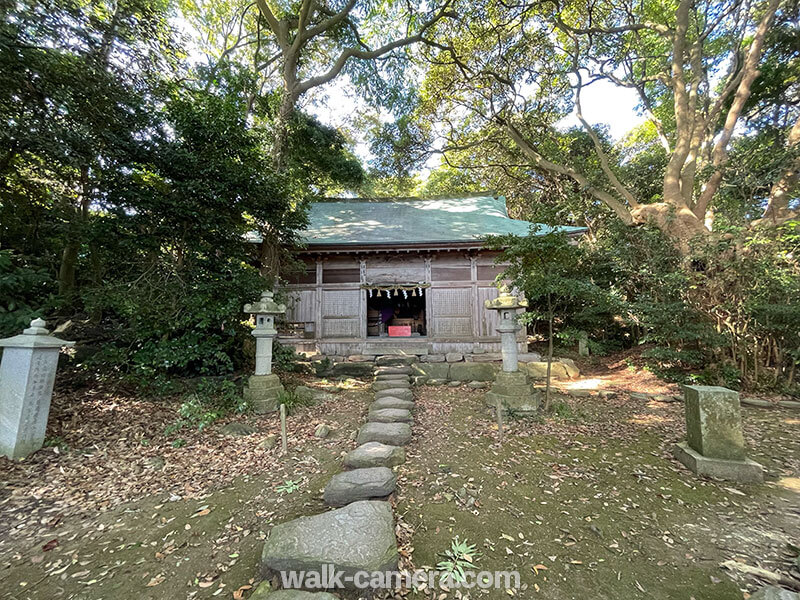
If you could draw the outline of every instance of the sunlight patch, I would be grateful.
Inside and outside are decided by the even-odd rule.
[[[800,478],[796,477],[787,477],[781,479],[777,482],[779,486],[794,492],[800,493]]]
[[[584,379],[569,383],[567,386],[570,389],[595,389],[599,388],[602,384],[604,380],[598,379]]]

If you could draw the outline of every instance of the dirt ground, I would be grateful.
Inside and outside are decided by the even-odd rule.
[[[611,367],[603,366],[562,388],[586,387],[618,391],[613,398],[558,396],[561,406],[554,417],[519,419],[505,424],[502,444],[493,414],[483,405],[483,393],[464,389],[426,389],[419,395],[415,431],[399,494],[399,512],[413,533],[409,543],[416,568],[435,565],[454,537],[474,543],[482,556],[475,561],[475,570],[518,571],[523,587],[516,597],[561,600],[586,598],[743,599],[761,583],[719,566],[726,561],[760,567],[789,577],[800,574],[795,564],[800,535],[800,415],[796,410],[743,408],[743,420],[751,457],[764,465],[768,473],[765,485],[747,486],[699,480],[671,457],[671,445],[685,436],[682,404],[630,396],[629,391],[645,391],[669,398],[679,391],[644,372],[633,372],[622,362]],[[509,591],[472,592],[472,597],[509,598]]]
[[[800,545],[800,411],[744,407],[743,416],[751,457],[765,465],[769,480],[762,486],[742,486],[698,480],[670,457],[670,445],[684,436],[682,405],[629,395],[631,390],[671,396],[678,390],[620,360],[595,363],[580,380],[563,386],[617,391],[613,398],[563,396],[555,417],[512,420],[505,424],[502,445],[492,413],[483,405],[483,392],[464,387],[418,387],[416,421],[407,463],[400,468],[396,502],[404,567],[434,567],[455,536],[477,545],[476,570],[519,570],[523,587],[515,597],[555,599],[601,598],[740,599],[758,586],[757,580],[719,567],[730,559],[792,577],[795,555],[788,544]],[[349,382],[324,405],[302,409],[289,418],[289,455],[262,444],[279,431],[275,416],[237,418],[258,428],[255,435],[240,438],[219,435],[217,424],[208,431],[163,435],[164,427],[175,420],[175,406],[108,393],[59,395],[55,398],[48,435],[54,444],[17,464],[0,458],[0,598],[73,598],[78,599],[247,598],[257,580],[260,551],[272,524],[324,510],[320,490],[339,467],[341,453],[354,447],[351,436],[363,419],[370,397],[365,382]],[[405,598],[458,598],[457,592],[405,591]],[[314,427],[324,421],[336,430],[331,439],[314,439]],[[491,590],[471,597],[509,598],[512,592]],[[304,383],[325,387],[326,382],[315,380]]]

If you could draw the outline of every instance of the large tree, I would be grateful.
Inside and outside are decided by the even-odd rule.
[[[746,131],[745,111],[763,62],[765,44],[770,28],[795,18],[780,6],[780,0],[707,2],[680,0],[671,3],[619,1],[509,4],[487,0],[458,6],[459,21],[440,22],[426,58],[430,65],[423,96],[425,109],[437,121],[447,149],[459,151],[485,143],[510,144],[540,176],[572,180],[582,192],[609,209],[626,224],[653,222],[687,253],[692,239],[709,233],[712,210],[728,169],[731,144]],[[582,104],[585,88],[600,79],[635,91],[664,160],[659,197],[642,197],[597,129],[583,117]],[[797,144],[796,106],[785,135],[786,161],[763,211],[777,223],[795,215],[790,203],[797,180],[797,165],[792,153]],[[590,166],[571,163],[558,122],[570,113],[576,116],[592,143],[595,159]]]
[[[255,0],[270,35],[258,47],[263,58],[259,66],[263,68],[274,68],[280,80],[279,101],[273,141],[273,166],[279,171],[284,168],[289,124],[301,96],[310,90],[329,83],[346,70],[357,81],[377,77],[378,69],[375,62],[380,59],[386,67],[391,60],[402,65],[402,57],[396,53],[404,48],[421,41],[428,30],[447,16],[451,0],[441,0],[419,8],[410,3],[393,1],[380,3],[372,3],[355,0],[327,2],[308,0],[292,3],[269,0]]]

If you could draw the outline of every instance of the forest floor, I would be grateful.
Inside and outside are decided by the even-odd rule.
[[[513,420],[505,424],[502,444],[491,413],[483,404],[483,392],[460,387],[418,387],[415,429],[406,464],[400,467],[396,501],[403,567],[434,567],[455,536],[477,545],[476,570],[519,570],[522,586],[518,598],[651,598],[740,599],[758,586],[757,580],[720,567],[728,559],[791,577],[795,546],[800,545],[800,411],[742,407],[750,456],[767,467],[767,483],[755,487],[699,480],[671,458],[670,446],[684,436],[682,404],[632,395],[635,391],[670,396],[679,391],[618,357],[587,363],[581,381],[563,386],[615,390],[615,397],[559,395],[559,416]],[[243,438],[219,435],[219,423],[202,432],[188,430],[166,437],[163,429],[177,418],[175,404],[109,393],[56,394],[48,436],[53,444],[21,462],[0,461],[0,598],[152,599],[171,598],[247,598],[258,578],[260,550],[272,524],[324,510],[320,490],[340,467],[341,453],[355,446],[350,437],[360,424],[371,396],[365,383],[350,381],[324,405],[301,409],[289,419],[289,454],[263,444],[279,431],[275,416],[234,418],[255,426],[257,433]],[[319,441],[312,433],[321,421],[335,428],[333,437]],[[471,597],[508,598],[511,592],[491,590]],[[326,382],[306,378],[304,384],[324,386]],[[426,593],[411,593],[406,598],[426,598]]]

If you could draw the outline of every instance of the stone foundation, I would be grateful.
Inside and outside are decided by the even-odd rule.
[[[673,446],[673,454],[675,458],[694,473],[700,476],[743,483],[762,483],[764,479],[763,466],[747,458],[740,460],[732,460],[706,457],[693,450],[686,441]]]
[[[250,403],[255,413],[262,414],[277,411],[278,407],[277,399],[280,393],[284,391],[284,387],[275,373],[267,375],[252,375],[248,380],[248,385],[244,388],[243,393],[244,398]]]
[[[495,381],[485,399],[487,406],[494,408],[501,402],[505,412],[520,415],[530,415],[536,413],[541,402],[541,392],[534,389],[525,373],[521,371],[513,372],[506,372],[500,371],[497,375]]]
[[[316,355],[309,358],[308,372],[314,372],[320,376],[365,378],[371,376],[375,366],[410,366],[411,381],[416,385],[437,385],[454,381],[465,382],[492,382],[501,368],[501,357],[499,353],[485,353],[462,354],[458,353],[417,355],[398,355],[394,354],[374,356],[367,355],[331,356]],[[519,370],[532,379],[546,379],[547,365],[537,353],[523,353],[518,356]],[[576,379],[581,373],[571,359],[554,359],[551,369],[553,380]]]

